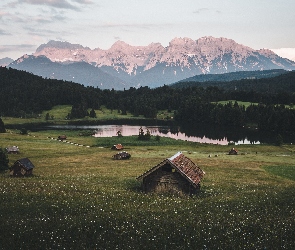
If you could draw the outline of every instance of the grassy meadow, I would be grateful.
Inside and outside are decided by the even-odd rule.
[[[52,131],[31,132],[27,135],[20,135],[17,130],[10,130],[0,136],[0,147],[4,148],[13,145],[20,146],[20,155],[9,155],[10,165],[20,158],[28,157],[35,166],[33,177],[21,178],[10,178],[8,171],[0,173],[0,225],[0,249],[295,249],[295,146],[291,145],[276,146],[268,145],[238,145],[239,156],[226,155],[232,146],[201,144],[162,138],[158,142],[154,136],[148,142],[139,142],[136,136],[128,137],[95,138],[91,136],[81,135],[81,131]],[[194,196],[180,196],[165,194],[144,194],[136,177],[180,150],[206,172],[199,194]],[[117,161],[112,159],[112,155],[117,153],[109,148],[116,143],[122,143],[131,155],[129,160]],[[68,136],[66,143],[56,140],[57,136],[64,133]]]

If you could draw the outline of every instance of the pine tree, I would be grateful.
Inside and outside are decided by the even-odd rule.
[[[94,118],[96,118],[96,113],[94,109],[92,108],[90,112],[89,113],[89,117]]]
[[[4,124],[4,123],[0,117],[0,133],[5,133],[6,131]]]

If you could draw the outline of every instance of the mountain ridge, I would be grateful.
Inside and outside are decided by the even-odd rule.
[[[295,62],[280,57],[270,50],[266,49],[254,50],[247,46],[235,42],[234,40],[226,38],[216,38],[209,36],[194,40],[190,38],[175,38],[171,40],[168,46],[164,47],[159,43],[152,43],[146,46],[133,46],[121,41],[115,42],[109,49],[105,50],[99,48],[91,49],[78,44],[72,44],[67,42],[53,41],[40,45],[32,56],[36,58],[40,56],[44,56],[50,59],[54,63],[60,64],[61,69],[63,64],[70,64],[80,62],[85,62],[102,71],[112,77],[120,78],[126,87],[137,87],[142,86],[157,87],[165,84],[168,85],[196,75],[209,74],[220,74],[239,71],[248,71],[278,69],[291,70],[295,70]],[[21,69],[26,70],[26,57],[21,60],[22,65]],[[19,59],[9,66],[17,68]],[[85,79],[85,82],[80,82],[84,84],[91,81]],[[100,78],[97,72],[96,80]],[[107,89],[108,83],[104,83]]]

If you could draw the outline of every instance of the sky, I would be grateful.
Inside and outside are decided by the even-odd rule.
[[[168,46],[170,41],[176,37],[186,37],[196,40],[204,36],[223,37],[235,40],[238,43],[257,49],[267,48],[272,49],[281,56],[295,60],[295,0],[127,0],[0,0],[0,59],[6,57],[16,59],[25,54],[33,54],[39,46],[52,40],[69,42],[91,48],[109,49],[118,39],[134,46],[146,46],[152,43],[160,43],[164,46]]]

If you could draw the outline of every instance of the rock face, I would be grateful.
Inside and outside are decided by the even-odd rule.
[[[96,80],[87,79],[83,82],[78,82],[88,86],[93,82],[100,82],[93,86],[99,86],[103,88],[109,88],[109,82],[101,82],[100,78],[103,72],[105,80],[116,82],[114,89],[119,89],[131,87],[145,86],[156,87],[176,82],[186,78],[201,74],[219,74],[238,71],[247,71],[277,69],[295,70],[295,62],[280,57],[268,49],[255,50],[243,45],[237,43],[233,40],[225,38],[203,37],[197,40],[187,38],[174,38],[166,48],[158,43],[153,43],[147,46],[132,46],[122,41],[118,41],[112,45],[110,49],[104,50],[98,48],[93,49],[76,44],[71,44],[67,42],[51,41],[46,44],[42,44],[29,59],[33,60],[41,56],[50,59],[50,61],[60,66],[83,62],[91,66],[91,77]],[[26,70],[28,58],[22,57],[9,66]],[[33,73],[38,70],[32,67],[28,69]],[[52,74],[45,77],[53,77]],[[110,78],[107,80],[106,74]],[[73,79],[78,78],[75,75]]]

